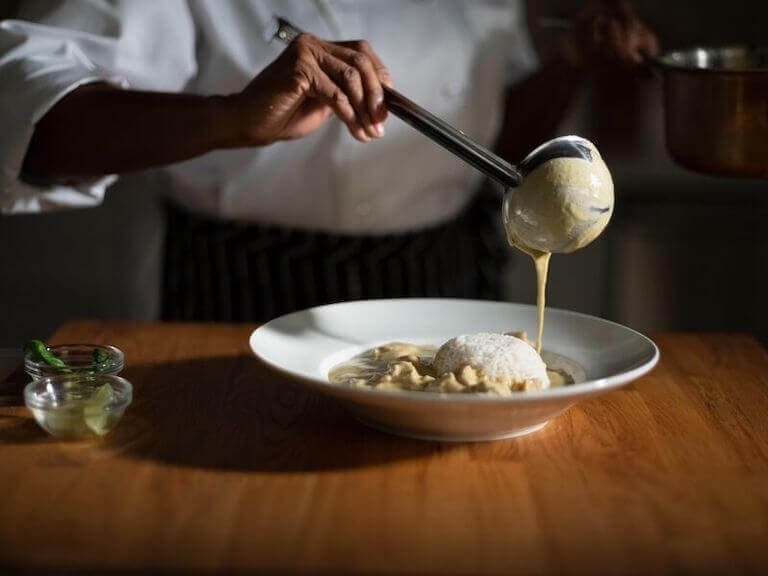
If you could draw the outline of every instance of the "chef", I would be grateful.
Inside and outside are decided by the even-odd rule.
[[[390,85],[513,162],[551,135],[587,72],[598,62],[638,63],[644,51],[656,52],[655,39],[624,2],[598,2],[585,10],[548,60],[539,62],[530,42],[524,7],[517,1],[318,0],[270,1],[156,0],[47,1],[23,3],[21,18],[0,22],[0,208],[6,214],[98,205],[110,185],[125,172],[163,170],[168,209],[163,305],[165,318],[192,320],[264,320],[295,309],[334,301],[387,296],[500,297],[500,260],[497,252],[498,200],[488,212],[476,195],[481,176],[402,122],[389,122],[382,101],[382,85]],[[286,49],[275,37],[280,15],[310,33],[300,37]]]

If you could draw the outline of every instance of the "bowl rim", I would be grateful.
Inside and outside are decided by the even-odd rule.
[[[343,306],[352,303],[369,302],[426,301],[437,300],[449,302],[501,304],[535,306],[511,302],[487,300],[452,298],[392,298],[351,301],[318,306],[283,315],[261,325],[252,332],[249,341],[249,347],[256,358],[271,369],[293,380],[299,380],[318,392],[337,396],[379,399],[387,398],[394,402],[408,403],[417,402],[444,404],[516,404],[546,401],[550,399],[576,399],[584,396],[618,388],[650,372],[659,363],[660,351],[655,342],[640,332],[618,323],[591,315],[574,311],[548,307],[547,311],[574,315],[631,332],[649,346],[650,355],[639,364],[619,374],[557,388],[550,388],[538,391],[517,392],[511,396],[501,396],[474,394],[456,394],[425,391],[394,391],[347,387],[331,383],[318,377],[310,377],[288,370],[266,358],[257,352],[255,341],[258,332],[273,323],[292,315],[315,309],[324,309]]]
[[[23,392],[25,404],[29,409],[46,410],[65,410],[75,408],[86,403],[86,399],[80,399],[68,401],[60,405],[54,406],[49,402],[38,400],[38,390],[41,386],[56,385],[64,381],[78,380],[85,381],[91,381],[98,380],[111,385],[114,393],[113,398],[106,404],[105,409],[111,411],[124,409],[132,402],[133,386],[128,380],[120,376],[109,374],[57,374],[44,376],[36,379],[24,386]]]
[[[85,364],[67,367],[68,372],[64,372],[65,369],[51,366],[42,360],[35,360],[29,351],[24,351],[24,367],[26,372],[34,372],[40,377],[61,374],[73,374],[89,373],[107,375],[115,370],[119,371],[124,368],[125,356],[122,350],[113,345],[81,343],[69,343],[46,346],[54,355],[61,350],[78,348],[89,349],[100,349],[108,352],[109,358],[106,362]],[[97,368],[101,369],[94,372]]]

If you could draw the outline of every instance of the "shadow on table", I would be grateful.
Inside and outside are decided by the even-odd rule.
[[[158,365],[130,367],[122,374],[134,384],[134,399],[123,420],[105,439],[105,448],[118,450],[121,454],[178,465],[222,469],[275,471],[328,470],[370,466],[390,461],[413,458],[444,449],[441,445],[398,438],[374,431],[358,423],[333,400],[304,391],[284,377],[274,374],[251,357],[242,356],[191,360]]]

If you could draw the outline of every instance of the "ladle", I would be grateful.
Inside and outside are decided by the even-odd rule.
[[[593,146],[585,139],[575,136],[557,138],[541,145],[532,152],[516,167],[471,139],[467,135],[426,110],[395,90],[384,86],[384,103],[388,110],[420,132],[503,186],[507,200],[516,193],[510,189],[520,187],[525,177],[546,162],[560,158],[575,158],[593,162]],[[505,224],[509,232],[511,225],[516,231],[516,242],[549,252],[570,251],[587,243],[572,237],[581,231],[585,234],[590,233],[589,222],[550,235],[542,234],[536,229],[535,220],[530,218],[530,210],[505,211]],[[275,37],[288,45],[303,32],[285,19],[277,18],[278,29]],[[538,198],[535,204],[540,207],[547,203],[564,203],[567,199],[552,189],[548,198]],[[598,212],[590,214],[589,210],[584,214],[591,216],[613,208],[601,205],[593,208]],[[524,217],[529,219],[515,224],[514,219]],[[566,211],[567,206],[554,206],[555,212],[559,208]]]

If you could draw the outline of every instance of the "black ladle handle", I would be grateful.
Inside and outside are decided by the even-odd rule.
[[[395,90],[384,86],[385,104],[388,110],[405,122],[446,149],[506,187],[517,187],[521,183],[522,177],[518,169],[483,146],[475,142],[463,133],[418,105]]]
[[[435,142],[506,187],[518,187],[522,178],[518,169],[483,146],[477,143],[455,128],[391,88],[384,87],[385,105],[390,112]],[[303,32],[286,20],[277,18],[278,28],[275,37],[287,44]]]

